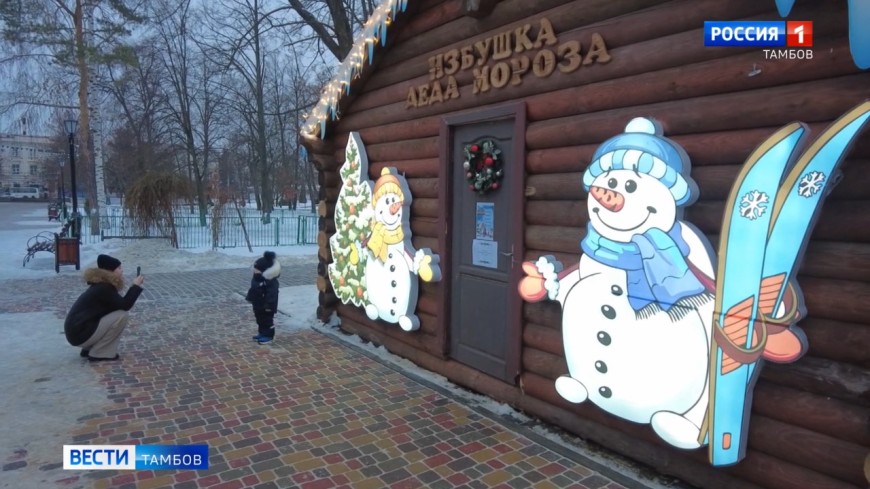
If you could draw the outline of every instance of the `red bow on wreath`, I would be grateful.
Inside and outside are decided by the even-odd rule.
[[[466,179],[469,184],[469,189],[482,195],[489,191],[498,189],[504,173],[502,166],[501,152],[497,147],[494,141],[487,139],[479,143],[471,144],[464,147],[466,159],[463,163],[463,168],[466,172]]]

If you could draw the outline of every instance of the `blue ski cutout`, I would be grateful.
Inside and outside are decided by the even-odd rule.
[[[813,226],[839,166],[858,133],[870,119],[870,100],[854,108],[827,128],[799,158],[796,164],[790,165],[798,155],[796,150],[802,146],[805,127],[796,123],[786,127],[782,131],[794,126],[801,128],[791,136],[797,136],[791,154],[787,156],[782,168],[790,168],[778,190],[771,209],[766,242],[764,246],[760,279],[782,275],[777,281],[782,284],[772,308],[767,304],[768,312],[776,311],[787,293],[786,284],[793,280]],[[748,417],[755,380],[759,371],[757,361],[749,361],[725,375],[721,373],[723,354],[722,349],[716,349],[712,364],[710,409],[708,420],[708,436],[711,464],[726,465],[738,462],[745,454]],[[732,297],[746,296],[747,283],[735,276],[746,263],[745,256],[738,254],[730,273],[724,256],[720,254],[720,275],[716,291],[733,291]],[[767,337],[764,314],[757,309],[760,293],[751,298],[754,306],[751,311],[746,338],[746,350],[762,351]],[[746,186],[746,178],[738,178],[740,189],[733,191],[729,203],[732,212],[737,213],[736,200]],[[723,229],[731,239],[748,240],[728,221]],[[734,256],[735,250],[732,241],[720,243],[720,252]],[[802,343],[801,355],[806,350],[806,341],[801,330],[793,330]],[[730,304],[717,298],[717,312],[722,320],[720,304]],[[757,325],[765,330],[758,331],[756,340],[751,329]],[[757,256],[749,260],[750,270],[757,264]],[[746,381],[742,393],[738,382],[742,378]],[[801,302],[800,292],[796,292],[795,302]],[[751,170],[744,170],[741,177],[750,175]],[[743,400],[743,410],[739,409],[738,400]],[[768,142],[777,139],[775,134]],[[751,165],[752,156],[746,164]]]
[[[759,289],[763,277],[764,253],[772,212],[772,206],[781,181],[806,130],[801,124],[793,123],[777,131],[750,155],[733,188],[726,206],[726,219],[720,236],[714,329],[722,329],[726,335],[730,327],[745,329],[745,343],[737,346],[747,349],[764,345],[761,341],[754,345]],[[751,395],[749,372],[745,365],[736,366],[734,360],[727,356],[715,340],[711,350],[710,397],[708,412],[709,455],[712,465],[728,465],[738,462],[745,453],[746,421],[750,404],[747,394]]]

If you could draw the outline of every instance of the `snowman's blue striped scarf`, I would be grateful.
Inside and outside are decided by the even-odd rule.
[[[587,233],[581,244],[582,251],[600,263],[627,271],[627,296],[632,307],[636,312],[654,302],[658,303],[663,310],[667,311],[680,299],[702,293],[706,289],[689,268],[685,258],[689,252],[689,247],[681,235],[681,225],[677,221],[668,233],[656,228],[633,236],[631,242],[625,243],[611,240],[600,235],[590,222],[587,226]]]

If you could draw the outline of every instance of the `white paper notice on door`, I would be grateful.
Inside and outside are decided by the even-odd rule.
[[[473,265],[478,266],[492,268],[498,268],[498,242],[488,240],[474,239],[472,247],[472,259]]]

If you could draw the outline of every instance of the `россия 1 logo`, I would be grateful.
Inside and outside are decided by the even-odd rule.
[[[747,47],[776,48],[780,49],[763,49],[766,59],[812,59],[813,55],[813,21],[704,21],[704,45],[711,47]]]

